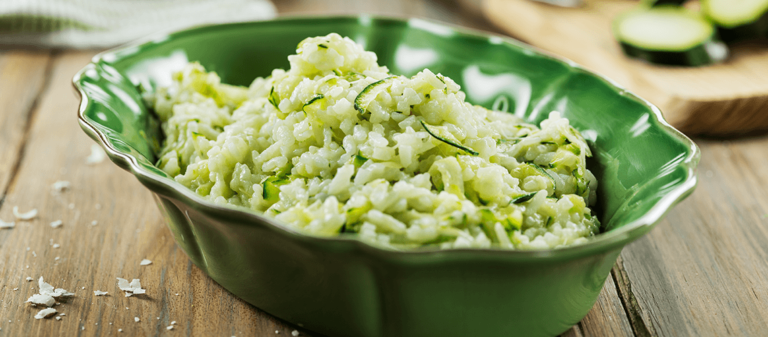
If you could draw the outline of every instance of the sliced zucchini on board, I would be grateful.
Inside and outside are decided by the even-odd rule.
[[[701,2],[701,6],[702,12],[718,26],[718,32],[723,41],[730,42],[760,38],[768,38],[768,0],[707,0]]]
[[[680,6],[684,4],[687,0],[643,0],[642,3],[643,5],[652,6],[656,6],[671,5]]]
[[[658,64],[684,66],[701,66],[719,62],[725,59],[728,54],[728,50],[724,43],[718,40],[714,25],[699,13],[681,7],[669,6],[642,7],[619,16],[614,22],[614,33],[624,52],[629,56]]]

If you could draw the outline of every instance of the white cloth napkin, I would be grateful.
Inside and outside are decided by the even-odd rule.
[[[277,14],[272,3],[266,0],[0,0],[0,45],[6,45],[67,48],[102,48],[121,44],[154,33],[175,30],[207,24],[271,19]]]

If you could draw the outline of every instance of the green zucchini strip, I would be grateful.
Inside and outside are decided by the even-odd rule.
[[[520,204],[528,201],[533,198],[536,194],[538,192],[534,192],[526,194],[519,196],[513,199],[510,203],[511,204]]]
[[[268,98],[269,101],[279,112],[280,110],[278,106],[279,104],[279,97],[275,91],[274,88],[274,86],[272,86]]]
[[[473,155],[478,156],[479,154],[478,152],[473,150],[473,149],[467,147],[460,144],[455,143],[448,140],[439,136],[438,136],[434,133],[428,128],[426,122],[425,124],[423,120],[419,120],[424,129],[433,137],[447,144],[460,149],[464,151]]]
[[[310,106],[310,105],[319,100],[324,98],[324,95],[320,94],[311,99],[305,104],[302,107],[302,111],[307,115],[306,107]]]
[[[365,87],[355,99],[354,103],[354,107],[360,114],[364,114],[368,104],[372,101],[372,99],[367,102],[363,102],[363,99],[365,99],[374,87],[378,86],[382,84],[386,81],[397,76],[390,76],[372,83]]]
[[[557,185],[555,183],[555,179],[542,167],[534,163],[527,163],[532,166],[541,173],[545,175],[552,181],[553,185]]]

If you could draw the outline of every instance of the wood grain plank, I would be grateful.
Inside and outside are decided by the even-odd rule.
[[[579,325],[584,336],[613,336],[617,337],[622,336],[635,336],[628,320],[625,309],[620,297],[618,296],[616,286],[613,277],[609,275],[595,305],[586,317],[581,321]]]
[[[482,9],[485,14],[492,22],[514,36],[541,48],[570,59],[588,68],[612,79],[660,107],[670,123],[688,134],[727,135],[768,129],[768,115],[762,112],[768,107],[768,50],[764,44],[740,44],[732,47],[730,56],[725,63],[698,68],[658,66],[625,57],[612,35],[611,24],[617,15],[636,6],[636,2],[607,0],[587,0],[582,8],[565,8],[524,0],[484,0]]]
[[[577,324],[572,327],[572,328],[560,335],[560,337],[584,337],[584,336],[579,325]]]
[[[768,320],[768,266],[765,262],[768,258],[768,191],[764,188],[768,183],[768,172],[763,169],[768,163],[765,153],[768,137],[733,141],[698,140],[702,150],[699,186],[692,196],[677,207],[648,235],[627,247],[622,254],[622,266],[628,282],[618,283],[623,293],[631,292],[636,301],[633,308],[651,333],[661,336],[753,336],[764,335]]]
[[[576,325],[564,333],[559,337],[573,337],[610,336],[619,337],[624,336],[628,337],[635,336],[628,319],[621,299],[618,295],[614,279],[609,275],[601,292],[596,303],[584,319]]]
[[[658,335],[652,325],[650,320],[646,317],[641,317],[643,313],[639,306],[637,299],[632,291],[631,282],[627,274],[624,266],[623,259],[619,257],[615,266],[612,271],[612,275],[616,281],[616,285],[622,300],[622,302],[635,335],[645,337]]]
[[[91,59],[92,52],[64,53],[55,60],[50,86],[39,104],[26,146],[26,154],[9,189],[7,200],[0,210],[0,219],[11,219],[13,205],[25,211],[36,207],[41,213],[38,219],[18,223],[16,229],[0,231],[0,275],[4,276],[0,289],[0,312],[2,332],[9,336],[114,335],[121,329],[128,335],[161,335],[242,336],[288,334],[295,328],[285,324],[234,297],[193,266],[183,252],[176,247],[148,192],[129,174],[108,162],[91,166],[84,164],[92,143],[77,126],[75,115],[77,103],[70,85],[71,76]],[[66,314],[60,322],[52,319],[36,320],[32,317],[39,309],[23,302],[38,290],[36,282],[26,282],[26,276],[35,279],[41,276],[53,285],[76,293],[76,297],[54,308]],[[148,295],[126,298],[116,285],[116,277],[141,279]],[[59,179],[72,182],[72,189],[58,194],[52,191],[51,184]],[[60,228],[51,228],[48,223],[61,219],[65,224]],[[95,297],[93,290],[109,291],[109,296]],[[145,258],[152,260],[152,265],[140,267],[139,262]],[[177,322],[173,331],[165,330],[173,321]],[[51,242],[59,244],[61,248],[53,248]]]
[[[49,67],[51,56],[49,51],[8,51],[0,53],[0,94],[0,160],[0,201],[1,206],[6,189],[22,153],[22,147],[35,101],[41,93]]]

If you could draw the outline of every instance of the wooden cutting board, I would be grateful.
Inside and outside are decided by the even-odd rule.
[[[484,0],[481,5],[483,14],[493,23],[514,37],[545,50],[572,60],[591,70],[610,78],[658,106],[670,123],[689,135],[729,136],[768,130],[768,43],[742,44],[731,48],[731,55],[725,63],[699,68],[657,66],[625,57],[611,34],[611,22],[616,15],[637,5],[637,1],[615,0],[587,0],[583,6],[578,8],[564,8],[526,0]]]

